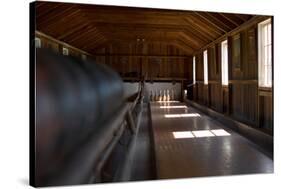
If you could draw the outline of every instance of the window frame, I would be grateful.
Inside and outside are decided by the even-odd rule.
[[[203,64],[204,78],[204,85],[208,85],[208,50],[204,50],[203,53]]]
[[[63,47],[62,50],[62,54],[66,56],[70,55],[69,54],[69,49],[65,47]]]
[[[41,39],[39,37],[35,37],[35,48],[41,48],[42,46]]]
[[[270,18],[263,21],[258,24],[258,84],[259,88],[268,88],[268,89],[272,88],[272,83],[273,77],[272,71],[273,73],[272,65],[273,61],[272,52],[272,22],[271,18]],[[264,40],[268,40],[266,39],[270,39],[270,41],[266,41],[269,43],[267,44],[266,45]],[[264,28],[267,27],[267,32],[265,35]],[[269,48],[268,49],[269,52],[265,53],[265,48]],[[263,60],[267,57],[269,57],[267,61],[269,62],[266,62]],[[270,69],[266,68],[266,66],[270,67]],[[270,24],[270,30],[268,27]]]
[[[196,56],[193,56],[193,84],[196,84]]]
[[[228,86],[229,84],[229,79],[228,75],[229,77],[228,68],[228,60],[229,56],[228,49],[228,41],[227,39],[221,42],[221,78],[222,86]]]

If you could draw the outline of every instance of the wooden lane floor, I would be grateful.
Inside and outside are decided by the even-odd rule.
[[[252,142],[214,120],[210,117],[201,113],[192,107],[188,107],[183,103],[176,102],[166,103],[153,102],[150,104],[152,120],[152,127],[154,142],[157,179],[181,178],[225,175],[263,173],[273,173],[273,160],[268,157],[258,150],[256,146]]]

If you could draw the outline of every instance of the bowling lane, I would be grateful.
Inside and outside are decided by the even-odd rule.
[[[151,102],[152,129],[154,139],[157,177],[160,179],[210,176],[260,173],[273,173],[273,161],[268,157],[256,149],[254,144],[237,133],[227,128],[207,115],[203,114],[191,107],[187,107],[184,103],[176,102],[167,103],[161,102]]]

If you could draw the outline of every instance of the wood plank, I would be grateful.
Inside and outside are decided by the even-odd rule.
[[[168,108],[172,106],[186,105],[183,103],[174,102],[170,103],[164,103],[152,102],[151,105],[152,129],[153,133],[155,154],[157,175],[157,179],[186,178],[190,177],[209,176],[228,175],[246,173],[254,173],[273,172],[273,161],[254,147],[249,140],[245,138],[204,114],[189,106],[186,109]],[[196,132],[200,130],[212,134],[212,130],[216,129],[224,129],[231,135],[225,136],[215,136],[213,133],[212,137],[198,137]],[[185,117],[167,118],[166,115],[182,115],[180,114],[199,115],[199,117]],[[176,132],[189,132],[191,138],[179,138]],[[159,108],[164,105],[168,107],[167,109]]]
[[[205,15],[202,14],[204,13],[196,12],[194,13],[206,21],[217,29],[223,32],[223,33],[227,33],[228,31],[220,26],[219,27],[217,23],[216,25],[216,22],[211,21],[210,18],[209,18]]]
[[[66,47],[71,48],[77,51],[82,53],[83,54],[90,56],[92,56],[91,54],[87,52],[77,48],[73,46],[62,41],[60,41],[50,36],[39,31],[35,31],[35,34],[39,36],[39,37],[42,36],[50,40],[56,42],[54,43],[60,44]]]
[[[92,56],[99,56],[116,57],[131,57],[148,58],[167,58],[171,59],[175,58],[176,59],[180,59],[189,57],[190,58],[189,56],[183,55],[152,55],[146,54],[146,55],[130,54],[92,54]]]
[[[194,54],[200,53],[202,50],[206,49],[212,45],[213,45],[222,41],[226,38],[237,33],[242,31],[243,30],[247,28],[249,28],[258,23],[269,18],[268,16],[255,16],[253,17],[249,20],[244,23],[238,27],[225,34],[213,41],[207,45],[203,47]]]
[[[227,20],[233,24],[237,27],[241,24],[232,19],[227,16],[226,14],[218,13],[220,15]]]

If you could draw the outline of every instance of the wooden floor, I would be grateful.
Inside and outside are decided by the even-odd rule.
[[[273,173],[273,160],[259,151],[254,144],[245,138],[233,131],[228,129],[218,122],[203,114],[191,107],[185,107],[184,103],[175,102],[171,103],[167,103],[151,102],[152,129],[155,147],[156,173],[158,179],[179,178],[206,176],[211,176],[260,173]]]

